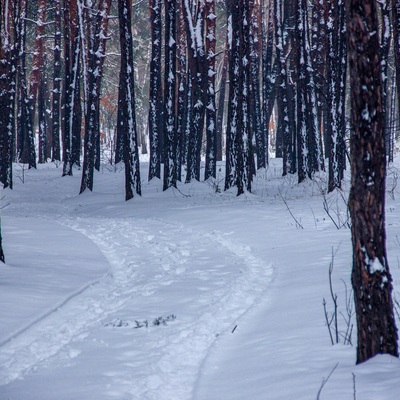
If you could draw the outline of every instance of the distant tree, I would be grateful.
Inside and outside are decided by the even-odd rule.
[[[121,69],[120,78],[123,83],[119,86],[122,90],[121,99],[121,111],[124,122],[123,138],[124,150],[125,178],[125,197],[127,201],[133,198],[135,192],[140,195],[141,191],[139,160],[135,111],[135,97],[133,49],[133,42],[131,26],[132,0],[118,0],[118,7],[120,30],[121,56]]]
[[[352,176],[349,206],[352,223],[353,262],[352,281],[356,310],[358,339],[357,354],[357,363],[361,363],[380,353],[387,353],[398,357],[398,340],[393,309],[392,294],[392,280],[387,259],[385,237],[385,185],[386,161],[382,114],[382,98],[381,67],[380,60],[377,13],[375,0],[347,0],[351,109],[351,168]]]

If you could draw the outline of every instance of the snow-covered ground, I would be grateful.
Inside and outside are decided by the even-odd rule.
[[[280,160],[273,160],[267,171],[260,171],[254,183],[254,193],[236,197],[234,191],[222,192],[222,171],[217,182],[197,182],[164,192],[160,181],[143,182],[143,196],[124,202],[123,170],[111,171],[104,167],[95,177],[95,191],[78,196],[80,170],[72,177],[61,177],[61,170],[51,163],[23,173],[16,165],[14,191],[2,190],[1,216],[3,241],[7,264],[0,267],[0,400],[56,400],[154,399],[161,400],[308,399],[391,400],[400,398],[400,360],[384,355],[355,367],[355,346],[342,343],[332,346],[324,316],[323,299],[327,301],[328,314],[334,310],[327,276],[333,253],[333,290],[338,297],[339,313],[347,315],[345,283],[350,297],[351,247],[344,196],[339,192],[323,195],[326,183],[323,175],[298,186],[295,177],[281,178]],[[396,187],[398,168],[390,166],[387,202],[387,244],[395,294],[400,299],[400,262],[399,211],[400,191]],[[339,332],[344,333],[348,326],[339,315]],[[143,162],[143,177],[147,176],[147,165]],[[355,345],[355,327],[351,336]]]

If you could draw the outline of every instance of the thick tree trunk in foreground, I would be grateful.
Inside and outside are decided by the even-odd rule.
[[[376,4],[374,0],[348,0],[348,36],[350,68],[351,100],[351,157],[352,183],[349,201],[349,206],[352,222],[353,264],[352,280],[356,309],[358,337],[357,356],[357,364],[384,352],[398,357],[397,336],[391,295],[392,289],[392,280],[389,270],[386,252],[384,219],[385,213],[385,178],[386,166],[382,114],[382,92],[378,35],[372,33],[378,31],[376,11]]]

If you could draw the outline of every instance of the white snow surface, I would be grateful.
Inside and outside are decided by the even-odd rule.
[[[350,289],[351,257],[350,230],[345,226],[339,231],[324,210],[321,192],[327,186],[324,173],[299,186],[292,176],[282,178],[281,160],[272,160],[269,169],[259,171],[253,183],[254,192],[237,197],[234,189],[223,193],[223,165],[219,165],[218,180],[186,184],[162,193],[160,180],[142,183],[143,196],[124,202],[123,167],[114,170],[105,168],[95,175],[94,191],[79,195],[80,171],[74,170],[74,177],[61,177],[61,169],[52,164],[40,165],[37,170],[25,171],[24,184],[19,166],[15,168],[15,189],[2,191],[2,232],[6,263],[0,267],[0,400],[71,400],[146,399],[169,400],[316,399],[320,390],[320,399],[392,400],[400,398],[400,360],[387,355],[381,355],[359,366],[355,366],[356,330],[354,326],[352,340],[354,345],[331,344],[322,306],[323,297],[327,300],[328,313],[333,311],[328,282],[329,264],[334,253],[333,288],[338,297],[339,311],[346,314],[346,294],[344,282]],[[400,194],[390,179],[399,173],[393,165],[389,170],[387,205],[387,246],[396,297],[400,279],[399,210],[398,203]],[[332,216],[340,225],[348,218],[342,194],[337,191],[325,196]],[[141,176],[146,177],[148,164],[143,162]],[[343,334],[347,327],[340,318],[339,329]],[[349,186],[345,182],[344,199]]]

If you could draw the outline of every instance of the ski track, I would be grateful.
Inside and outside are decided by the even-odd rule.
[[[52,357],[63,353],[71,342],[84,339],[94,330],[104,326],[104,321],[113,317],[132,299],[151,296],[166,285],[173,285],[179,290],[185,283],[184,278],[191,275],[203,280],[205,285],[209,285],[198,308],[191,318],[174,324],[174,334],[153,343],[158,357],[146,357],[139,376],[129,375],[112,377],[119,390],[138,399],[191,399],[199,371],[215,340],[222,340],[224,334],[230,334],[240,317],[251,309],[265,293],[272,278],[273,268],[255,255],[250,247],[237,243],[226,234],[216,231],[208,233],[160,219],[105,219],[85,218],[71,219],[63,217],[58,222],[85,235],[98,245],[110,264],[110,274],[70,296],[51,311],[45,314],[34,323],[27,326],[0,347],[0,385],[5,385],[38,368]],[[228,263],[236,264],[237,273],[221,273],[215,277],[210,266],[213,258],[199,257],[199,253],[210,248],[224,253]],[[79,357],[79,353],[69,349],[69,357]],[[211,284],[216,278],[221,279],[221,284]],[[196,268],[190,269],[192,261],[196,261]],[[148,264],[152,265],[150,279]]]

